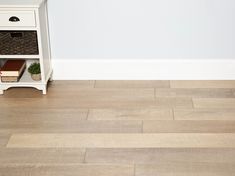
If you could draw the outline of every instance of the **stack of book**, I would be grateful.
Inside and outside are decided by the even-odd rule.
[[[3,66],[0,71],[1,81],[4,82],[18,82],[23,74],[26,68],[26,62],[25,60],[21,60],[17,59],[18,60],[7,60]]]

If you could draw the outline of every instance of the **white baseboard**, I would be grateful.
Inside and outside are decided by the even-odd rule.
[[[235,59],[52,59],[53,64],[54,76],[54,80],[235,80]]]

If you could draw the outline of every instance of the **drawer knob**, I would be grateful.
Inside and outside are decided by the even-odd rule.
[[[17,17],[15,16],[13,16],[9,18],[9,21],[13,22],[17,22],[21,20]]]

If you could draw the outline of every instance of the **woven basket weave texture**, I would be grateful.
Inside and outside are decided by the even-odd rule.
[[[21,32],[15,31],[1,31],[0,34],[0,55],[37,55],[39,54],[37,40],[37,35],[36,31],[19,31]],[[14,37],[14,34],[16,34],[16,32],[22,34],[22,36],[20,36]]]

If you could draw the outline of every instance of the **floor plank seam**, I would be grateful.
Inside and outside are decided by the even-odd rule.
[[[136,165],[135,162],[133,167],[134,171],[133,176],[136,176]]]
[[[141,125],[142,129],[141,127],[141,133],[144,133],[144,120],[141,121]]]
[[[134,170],[134,166],[131,164],[111,162],[105,163],[96,162],[92,163],[86,162],[88,163],[4,163],[0,165],[0,170],[2,166],[3,167],[23,167],[28,166],[33,167],[37,167],[56,166],[54,167],[58,166],[66,166],[64,167],[73,166],[126,166],[133,167],[133,171]],[[2,176],[1,174],[0,176]]]
[[[194,100],[193,99],[195,98],[191,97],[192,107],[192,109],[196,109],[195,108]]]
[[[9,142],[11,138],[12,134],[10,134],[7,138],[7,139],[6,143],[5,143],[3,148],[7,148]]]
[[[154,88],[154,101],[156,102],[157,99],[156,94],[156,88]]]
[[[93,88],[96,88],[96,80],[94,80],[94,84]]]
[[[168,84],[167,88],[171,88],[170,80],[166,81],[168,82]]]
[[[87,148],[85,148],[84,155],[83,163],[87,163],[86,160],[87,152]]]
[[[88,109],[86,117],[86,120],[89,120],[90,109]]]
[[[169,79],[169,88],[173,88],[172,83],[171,79],[170,81]]]
[[[174,108],[172,108],[172,115],[174,121],[175,119],[175,115]]]
[[[231,87],[230,91],[232,96],[231,98],[235,98],[234,93],[234,91]]]

